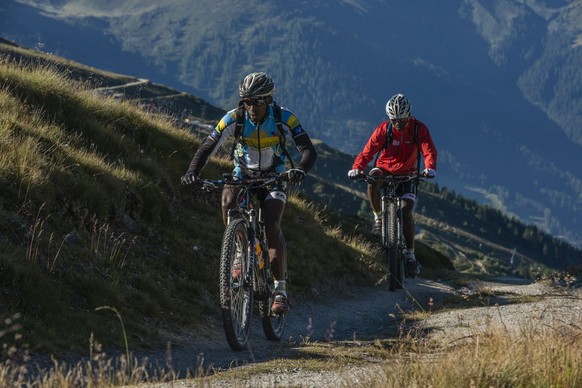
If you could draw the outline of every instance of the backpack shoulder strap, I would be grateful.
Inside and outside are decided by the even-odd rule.
[[[235,141],[238,142],[244,142],[244,139],[242,137],[243,130],[245,123],[246,117],[246,113],[244,108],[244,104],[240,101],[236,111],[236,120],[234,133]]]
[[[238,143],[244,144],[244,139],[242,136],[244,126],[246,118],[245,110],[244,108],[244,104],[240,101],[237,108],[236,113],[236,119],[234,133],[234,140],[230,154],[232,160],[234,157],[234,153]]]
[[[282,127],[282,108],[274,101],[273,100],[274,114],[275,122],[276,124],[281,143],[285,145],[286,139],[283,128]]]
[[[392,125],[392,124],[393,123],[389,122],[387,127],[386,134],[386,141],[383,147],[384,148],[386,148],[391,144],[393,136]]]
[[[389,121],[387,126],[386,133],[386,140],[382,147],[382,148],[376,155],[374,163],[374,166],[376,166],[377,161],[379,157],[382,152],[382,150],[388,148],[392,140],[393,133],[392,132],[392,125]]]
[[[273,100],[274,111],[274,115],[276,126],[278,131],[279,139],[281,146],[283,155],[285,155],[291,164],[291,168],[294,168],[294,163],[286,148],[286,138],[282,123],[282,108]]]

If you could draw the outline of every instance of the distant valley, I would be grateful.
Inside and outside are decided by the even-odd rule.
[[[197,0],[195,8],[187,1],[123,3],[116,2],[9,0],[0,7],[0,36],[93,66],[149,79],[201,97],[225,110],[236,103],[236,84],[247,72],[260,68],[270,72],[278,84],[278,101],[296,112],[313,136],[350,155],[358,152],[374,127],[384,119],[384,104],[393,92],[406,92],[413,104],[413,113],[430,127],[439,151],[438,183],[466,196],[494,206],[580,246],[582,238],[582,172],[577,168],[582,142],[582,105],[579,101],[582,88],[581,1],[551,3],[521,0],[490,2],[471,0],[432,5],[415,0],[402,5],[387,1],[324,1],[314,4],[302,0],[284,5],[273,1],[252,1],[239,4],[226,1]]]

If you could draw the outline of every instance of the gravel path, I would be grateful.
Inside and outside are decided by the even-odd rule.
[[[401,324],[397,317],[400,312],[418,308],[419,304],[426,308],[430,300],[435,311],[425,320],[415,325],[436,340],[453,342],[471,337],[478,332],[495,328],[518,332],[529,325],[536,325],[568,327],[572,325],[578,328],[582,327],[582,292],[564,294],[541,284],[517,284],[511,279],[505,279],[495,282],[481,282],[459,289],[455,289],[442,283],[421,279],[406,281],[406,290],[388,292],[385,283],[375,287],[347,289],[344,295],[327,296],[295,303],[287,319],[284,340],[280,342],[272,342],[265,339],[259,321],[254,321],[249,350],[235,353],[227,346],[219,319],[209,323],[208,330],[195,336],[182,348],[173,350],[171,365],[183,375],[186,369],[194,370],[197,361],[206,371],[215,368],[227,369],[278,358],[287,358],[295,356],[297,345],[307,337],[312,341],[370,340],[386,338],[396,333]],[[252,387],[299,386],[304,387],[343,386],[357,382],[356,386],[366,386],[369,376],[379,377],[372,369],[381,368],[380,364],[371,363],[365,367],[352,367],[348,370],[338,371],[275,370],[268,374],[252,374],[244,380],[238,379],[235,387]],[[216,376],[209,381],[181,380],[166,384],[149,384],[142,387],[233,387],[233,381]],[[438,312],[438,306],[444,301],[464,296],[479,300],[475,295],[484,295],[482,307],[463,308]],[[530,301],[526,303],[515,303],[516,298],[522,301]]]
[[[431,338],[453,343],[459,340],[470,339],[473,335],[490,331],[501,330],[516,336],[529,330],[565,330],[569,328],[582,329],[582,290],[567,292],[538,283],[526,285],[510,285],[502,283],[484,282],[479,285],[479,289],[503,295],[502,297],[493,297],[487,306],[453,310],[434,314],[430,316],[419,325]],[[504,304],[508,302],[526,300],[521,303]],[[461,289],[460,293],[473,291],[469,289]]]
[[[290,357],[297,352],[293,349],[304,340],[317,341],[368,340],[387,337],[397,332],[401,322],[395,317],[403,310],[412,310],[419,302],[425,306],[429,298],[438,299],[455,292],[451,288],[442,284],[422,279],[406,280],[405,289],[394,292],[388,292],[386,283],[373,287],[358,287],[346,288],[344,294],[324,295],[305,301],[292,301],[290,312],[286,319],[284,335],[280,342],[269,341],[264,336],[260,321],[255,313],[248,349],[243,351],[232,351],[226,342],[220,316],[212,317],[201,331],[195,334],[187,334],[175,339],[175,344],[181,345],[172,349],[171,366],[182,374],[188,369],[192,372],[199,364],[206,370],[217,368],[223,369],[278,358]],[[146,356],[158,364],[167,365],[167,357],[158,353],[149,354],[143,353],[139,357]]]

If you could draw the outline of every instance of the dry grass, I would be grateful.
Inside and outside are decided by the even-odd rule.
[[[323,377],[332,372],[338,374],[344,386],[361,386],[361,377],[352,381],[349,371],[369,365],[374,374],[366,376],[370,381],[365,385],[372,387],[577,387],[582,381],[582,372],[579,367],[582,363],[582,330],[578,328],[567,331],[540,328],[526,332],[523,336],[515,337],[503,331],[496,331],[474,336],[470,342],[459,344],[454,347],[442,347],[435,343],[418,337],[407,335],[395,341],[378,341],[362,345],[346,344],[304,344],[302,351],[305,355],[296,359],[277,360],[233,370],[203,379],[204,372],[193,370],[191,383],[212,386],[213,381],[229,379],[241,383],[253,377],[278,371],[278,381],[285,381],[285,374],[291,370],[298,377],[302,371],[321,372]],[[153,369],[144,361],[132,360],[133,367],[129,370],[126,358],[107,359],[97,346],[90,360],[70,366],[55,362],[52,368],[38,371],[6,362],[0,368],[0,386],[64,387],[93,386],[113,386],[175,381],[176,374],[173,370]]]
[[[182,328],[214,308],[216,297],[216,263],[223,226],[216,207],[200,198],[185,201],[178,182],[200,140],[192,134],[174,127],[172,121],[139,110],[131,104],[96,96],[82,85],[62,76],[60,69],[44,65],[24,66],[0,58],[0,236],[2,240],[0,255],[0,280],[6,285],[0,305],[9,313],[21,312],[5,320],[0,336],[3,347],[0,386],[66,387],[71,386],[110,386],[176,379],[173,369],[156,369],[143,360],[132,360],[129,349],[160,340],[149,322],[162,320],[170,326]],[[566,345],[580,346],[580,332],[572,332],[569,337],[534,333],[517,342],[504,338],[504,334],[486,336],[475,343],[444,350],[419,338],[406,336],[386,344],[321,346],[305,343],[303,357],[282,363],[316,370],[357,363],[364,365],[370,358],[387,360],[389,366],[386,376],[378,375],[376,385],[443,386],[465,374],[460,385],[544,385],[545,380],[561,385],[580,383],[578,372],[569,367],[582,361]],[[351,276],[360,281],[361,273],[379,275],[385,272],[377,248],[362,236],[346,234],[327,212],[296,196],[291,196],[283,223],[290,254],[289,268],[294,291],[308,290],[319,282]],[[21,333],[35,350],[66,349],[82,352],[90,332],[110,346],[126,350],[121,357],[108,357],[91,335],[89,360],[70,364],[55,359],[51,366],[39,367],[28,362]],[[204,173],[211,177],[229,168],[228,159],[212,159]],[[123,312],[122,337],[115,315],[94,309],[109,305],[120,319]],[[511,347],[521,358],[509,359],[501,346]],[[511,361],[530,367],[525,375]],[[196,366],[191,375],[202,376],[204,372]],[[310,349],[320,357],[317,362],[310,358]],[[552,349],[550,357],[543,358],[545,349]],[[529,374],[540,380],[525,380]],[[452,368],[463,364],[466,371]]]
[[[217,265],[223,228],[219,209],[220,197],[204,198],[203,194],[182,188],[178,179],[186,169],[200,140],[194,133],[174,126],[170,119],[141,110],[131,103],[96,95],[87,86],[62,75],[59,68],[41,62],[24,65],[0,56],[0,242],[0,279],[3,295],[0,305],[0,320],[15,312],[21,313],[19,331],[30,350],[47,354],[65,349],[83,355],[90,334],[110,349],[163,347],[166,342],[151,322],[162,322],[177,331],[195,327],[200,317],[216,312],[217,288]],[[381,272],[369,243],[359,237],[347,236],[328,219],[329,212],[296,195],[291,195],[283,222],[289,250],[289,269],[294,295],[310,291],[315,284],[342,276],[361,281],[362,272]],[[224,157],[215,157],[209,162],[204,171],[205,176],[214,178],[231,169],[231,161]],[[128,334],[126,343],[112,314],[95,309],[100,306],[110,306],[121,314]],[[51,373],[78,376],[85,365],[63,365],[58,363]],[[18,381],[31,377],[13,364],[7,364],[5,373]]]
[[[539,327],[525,332],[519,337],[498,330],[474,336],[470,342],[453,347],[442,348],[430,342],[407,342],[394,350],[385,368],[385,375],[378,379],[382,386],[395,387],[399,386],[470,387],[570,387],[579,386],[582,381],[582,372],[578,367],[582,362],[582,332],[580,328],[565,331]]]
[[[582,328],[557,322],[542,325],[534,321],[517,332],[505,329],[492,328],[469,336],[464,341],[446,342],[431,339],[414,330],[404,332],[397,338],[367,342],[357,341],[331,342],[322,343],[305,341],[298,345],[295,357],[264,362],[209,375],[200,367],[185,376],[180,376],[188,386],[212,386],[216,384],[229,384],[233,386],[249,386],[259,384],[266,386],[308,386],[314,379],[321,378],[320,385],[385,387],[578,387],[582,381],[582,352]],[[144,360],[128,362],[126,355],[108,359],[97,344],[92,344],[91,359],[71,366],[55,362],[51,368],[39,370],[6,361],[0,368],[0,385],[18,384],[22,386],[49,387],[140,385],[151,386],[164,382],[175,382],[178,377],[172,369],[155,369]],[[303,375],[307,376],[309,380],[302,380]]]
[[[558,322],[554,326],[529,325],[517,336],[505,330],[493,329],[471,336],[469,341],[460,341],[453,345],[425,338],[421,333],[412,331],[402,334],[399,338],[366,342],[351,342],[319,343],[303,342],[297,350],[296,358],[279,359],[232,369],[208,376],[200,373],[195,378],[182,382],[187,386],[263,386],[267,387],[282,386],[405,387],[578,387],[582,381],[582,372],[578,367],[582,362],[582,327],[565,327]]]

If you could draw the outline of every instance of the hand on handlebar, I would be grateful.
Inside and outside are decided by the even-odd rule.
[[[194,173],[187,173],[181,177],[181,184],[185,186],[192,185],[196,184],[199,180],[199,177]]]
[[[363,176],[364,175],[364,171],[357,169],[351,169],[353,170],[349,170],[347,176],[351,179],[355,179]]]
[[[421,176],[428,178],[435,178],[436,174],[436,170],[429,168],[427,168],[422,171]]]
[[[288,181],[293,184],[299,185],[303,180],[305,178],[306,174],[302,169],[296,168],[295,168],[288,170],[286,173],[288,177]]]

